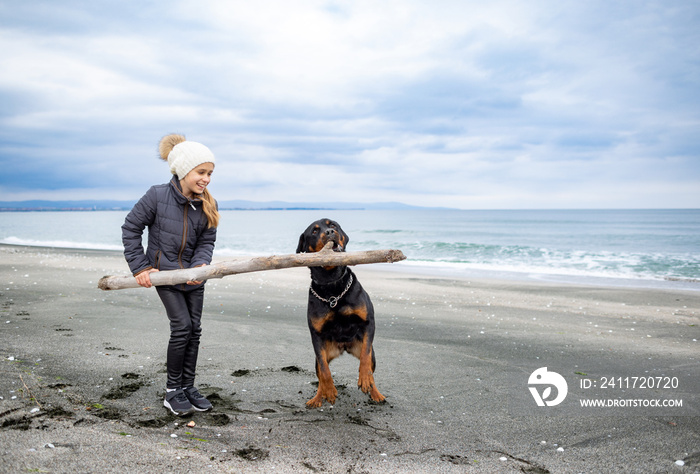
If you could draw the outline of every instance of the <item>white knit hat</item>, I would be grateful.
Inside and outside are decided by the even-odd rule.
[[[159,153],[162,159],[168,162],[172,174],[176,174],[181,181],[191,170],[203,163],[215,163],[215,158],[210,149],[201,143],[190,141],[186,141],[184,136],[180,135],[173,134],[163,137],[159,144]]]
[[[215,158],[210,149],[201,143],[189,141],[185,141],[175,146],[168,156],[168,163],[173,174],[177,174],[178,179],[182,179],[193,169],[203,163],[215,163]]]

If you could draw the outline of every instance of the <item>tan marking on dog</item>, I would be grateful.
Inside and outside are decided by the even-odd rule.
[[[368,316],[368,310],[366,304],[361,306],[355,306],[357,307],[349,306],[344,306],[339,312],[344,316],[357,315],[361,320],[366,321]]]
[[[316,394],[313,398],[306,402],[306,405],[311,408],[321,406],[324,399],[333,404],[335,401],[338,393],[333,381],[331,372],[328,363],[340,354],[338,347],[332,343],[328,342],[321,348],[320,355],[320,361],[317,361],[317,365],[316,370],[319,383],[318,389]]]
[[[329,363],[336,358],[343,354],[345,350],[345,346],[343,343],[339,343],[331,341],[327,341],[325,345],[326,356]]]
[[[369,394],[372,400],[376,402],[381,402],[385,400],[385,398],[378,390],[375,385],[372,368],[372,348],[368,341],[368,337],[366,334],[359,349],[359,357],[360,361],[358,382],[358,386],[364,393]],[[357,356],[354,349],[353,355]]]
[[[322,331],[323,327],[329,320],[333,318],[334,314],[332,311],[328,311],[323,317],[313,319],[312,324],[312,326],[316,332],[320,333]]]

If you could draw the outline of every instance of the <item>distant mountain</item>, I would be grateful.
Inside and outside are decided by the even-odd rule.
[[[234,200],[230,201],[219,201],[219,209],[244,210],[302,210],[306,209],[321,210],[373,210],[380,209],[384,210],[417,209],[418,207],[396,202],[363,203],[343,202],[326,202],[322,203],[314,202],[296,202],[274,201],[260,202],[240,200]]]
[[[240,200],[231,200],[227,201],[219,201],[219,210],[350,210],[394,210],[417,209],[428,209],[417,206],[412,206],[397,202],[362,203],[340,202],[315,203],[307,202],[294,202],[276,201],[260,202]],[[0,201],[0,211],[86,211],[109,210],[130,210],[137,201],[86,200],[69,201],[29,200],[27,201]]]
[[[98,210],[124,210],[132,208],[136,201],[90,200],[68,201],[30,200],[26,201],[0,201],[0,211],[46,211],[69,210],[79,210],[83,211]]]

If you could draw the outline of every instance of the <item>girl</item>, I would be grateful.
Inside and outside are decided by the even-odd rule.
[[[160,157],[167,162],[174,176],[169,183],[152,186],[128,214],[122,227],[122,238],[126,261],[140,286],[151,288],[150,272],[203,266],[211,262],[219,218],[217,204],[206,188],[209,183],[214,169],[215,159],[211,151],[202,144],[186,140],[184,136],[172,134],[161,139],[159,146]],[[167,353],[167,382],[164,404],[174,415],[185,416],[197,411],[209,411],[213,406],[194,386],[195,373],[201,330],[204,284],[198,281],[189,281],[183,285],[155,287],[166,310],[170,323],[170,336]],[[142,244],[142,233],[148,226],[148,244],[145,253]]]

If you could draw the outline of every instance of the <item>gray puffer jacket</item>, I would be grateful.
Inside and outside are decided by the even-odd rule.
[[[151,268],[162,270],[170,270],[194,267],[211,262],[216,236],[216,227],[208,228],[208,220],[202,209],[202,202],[199,198],[189,199],[183,194],[176,176],[169,183],[152,186],[128,214],[122,227],[122,239],[124,247],[124,255],[134,276]],[[143,230],[148,226],[148,245],[145,253],[142,244]],[[181,289],[190,290],[199,287],[194,285],[182,285]]]

